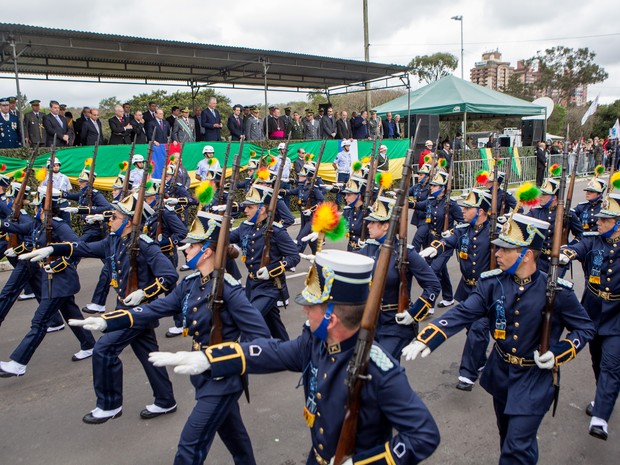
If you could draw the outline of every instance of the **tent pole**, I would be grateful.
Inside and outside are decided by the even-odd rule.
[[[462,158],[460,159],[464,160],[465,158],[465,151],[467,140],[467,112],[464,112],[463,125],[463,132],[462,130],[463,137],[461,146],[462,150]]]
[[[410,75],[411,74],[407,73],[407,84],[406,84],[408,100],[407,109],[407,138],[411,138],[412,137],[411,130],[411,92],[410,79]]]
[[[25,147],[25,136],[23,124],[23,119],[24,105],[22,105],[22,97],[20,87],[19,75],[18,68],[18,63],[17,61],[18,55],[16,52],[16,46],[15,39],[11,37],[10,45],[12,49],[13,58],[15,71],[14,70],[17,94],[16,96],[17,102],[18,114],[19,112],[18,121],[18,127],[20,131],[21,141],[22,147]]]
[[[267,78],[267,72],[269,65],[267,58],[263,58],[262,60],[264,71],[264,112],[265,110],[264,122],[265,140],[269,140],[268,133],[268,101]]]

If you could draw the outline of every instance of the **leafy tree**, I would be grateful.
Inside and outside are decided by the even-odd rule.
[[[164,110],[165,117],[170,115],[172,106],[179,106],[180,108],[189,107],[192,111],[193,115],[193,107],[197,107],[202,109],[206,108],[210,97],[214,95],[217,99],[217,109],[222,115],[223,120],[228,117],[231,112],[230,99],[225,96],[207,88],[198,92],[193,102],[192,101],[191,91],[177,91],[171,94],[164,90],[156,90],[150,93],[143,93],[133,97],[127,101],[131,106],[133,111],[140,109],[144,111],[148,108],[148,104],[152,101],[156,102],[158,106]]]
[[[597,136],[603,138],[607,137],[609,133],[609,129],[612,128],[615,123],[616,119],[620,118],[620,100],[618,100],[608,105],[599,105],[594,116],[589,118],[588,122],[592,121],[592,128],[590,132],[591,137]]]
[[[502,92],[512,96],[518,98],[529,101],[531,101],[534,99],[535,95],[534,89],[532,89],[526,84],[520,80],[518,75],[512,74],[509,78],[508,82],[506,86],[502,91]]]
[[[566,127],[567,109],[561,106],[556,104],[552,113],[549,117],[547,121],[547,132],[556,135],[560,136],[564,136],[566,132]]]
[[[411,73],[417,75],[419,82],[425,82],[428,84],[448,75],[457,68],[459,61],[457,57],[449,53],[443,52],[438,52],[431,55],[427,55],[417,56],[411,60],[408,66]]]

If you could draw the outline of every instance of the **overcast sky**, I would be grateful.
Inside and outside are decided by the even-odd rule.
[[[620,97],[620,26],[609,15],[616,11],[613,0],[599,0],[595,3],[581,0],[546,1],[536,0],[423,0],[368,0],[369,12],[370,59],[377,62],[407,64],[413,56],[443,51],[460,57],[460,23],[450,19],[456,15],[463,15],[465,79],[469,80],[469,70],[485,51],[499,49],[504,60],[516,65],[517,60],[535,55],[537,51],[559,45],[575,48],[588,47],[597,54],[595,61],[605,68],[610,77],[603,83],[588,88],[588,100],[600,94],[600,103],[611,103]],[[111,3],[98,1],[61,3],[45,0],[32,0],[26,3],[12,2],[3,4],[2,22],[153,38],[286,51],[363,60],[362,0],[320,0],[289,2],[270,0],[238,1],[186,0],[182,2],[157,0]],[[139,93],[155,90],[154,86],[42,82],[22,80],[20,86],[29,99],[38,98],[47,103],[52,98],[72,106],[95,105],[104,97],[115,96],[122,100]],[[264,101],[262,91],[220,90],[235,103],[250,104]],[[270,103],[305,99],[305,94],[286,93],[269,97]],[[0,79],[0,96],[15,95],[14,80]],[[179,88],[167,87],[172,93]],[[460,67],[454,73],[460,77]]]

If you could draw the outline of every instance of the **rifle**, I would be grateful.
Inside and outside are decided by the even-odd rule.
[[[55,161],[55,157],[57,137],[55,133],[54,136],[53,143],[50,150],[48,176],[46,188],[46,195],[44,204],[45,220],[46,244],[47,246],[53,242],[53,227],[52,223],[53,213],[53,168]],[[48,299],[52,299],[52,285],[53,273],[46,273],[48,278]],[[49,264],[52,262],[52,258],[48,257],[45,264]]]
[[[569,185],[567,190],[562,221],[562,225],[561,244],[568,244],[568,236],[570,228],[570,221],[572,214],[571,207],[576,175],[576,169],[573,169],[570,179]],[[575,168],[578,166],[581,149],[581,143],[576,151],[576,161]],[[567,136],[567,143],[564,152],[568,158],[568,133]]]
[[[490,237],[491,241],[490,246],[490,252],[489,269],[492,270],[496,268],[497,264],[495,255],[496,251],[496,247],[492,240],[497,239],[497,229],[498,191],[499,187],[498,176],[499,150],[497,147],[496,152],[495,161],[493,169],[493,185],[491,209],[490,222]]]
[[[231,146],[232,136],[230,136],[228,142],[225,154],[225,159],[224,164],[222,168],[222,173],[218,189],[218,205],[222,205],[224,198],[224,191],[225,181],[229,155]]]
[[[553,235],[550,264],[548,273],[545,308],[543,314],[543,319],[540,343],[540,353],[543,354],[549,350],[553,313],[555,306],[555,300],[557,285],[560,249],[562,244],[562,221],[564,213],[564,197],[566,186],[566,179],[565,175],[568,165],[568,154],[565,152],[562,159],[562,174],[558,191],[558,200]],[[554,396],[553,417],[556,411],[560,388],[559,383],[558,369],[556,364],[553,369]]]
[[[18,222],[21,214],[21,210],[23,206],[24,199],[30,176],[33,170],[33,166],[38,154],[38,144],[36,144],[32,151],[20,188],[12,204],[12,211],[11,222]],[[19,245],[18,242],[18,234],[10,233],[8,241],[8,248],[13,248]]]
[[[399,287],[398,313],[402,313],[408,309],[410,304],[410,290],[407,277],[408,261],[407,233],[408,231],[408,210],[409,204],[408,197],[403,204],[400,218],[399,229],[399,254],[398,263],[400,280]],[[414,151],[419,133],[420,119],[418,121],[414,135],[410,140],[410,146],[408,152],[407,159],[410,152]],[[412,179],[406,180],[405,187],[407,191],[407,197]],[[412,178],[413,167],[409,172]],[[414,163],[413,153],[411,157]]]
[[[161,174],[158,196],[155,207],[158,217],[155,237],[153,239],[160,241],[162,236],[163,228],[163,213],[165,196],[165,192],[166,184],[165,179],[168,167],[170,163],[170,156],[167,156],[165,165]]]
[[[134,137],[129,154],[129,158],[122,189],[121,193],[120,200],[124,199],[127,195],[129,190],[129,184],[130,172],[132,164],[132,160],[135,152],[135,148],[137,133]]]
[[[334,459],[334,465],[341,465],[346,458],[353,455],[355,448],[357,429],[361,404],[361,392],[365,381],[369,379],[367,370],[382,299],[393,250],[395,237],[398,229],[403,206],[406,200],[407,192],[407,181],[411,179],[411,175],[413,163],[413,151],[409,150],[404,164],[400,186],[396,191],[397,195],[395,204],[384,243],[382,244],[373,275],[373,280],[369,295],[365,306],[357,341],[352,357],[348,365],[346,383],[348,396],[345,414]]]
[[[509,184],[509,180],[512,174],[512,164],[514,153],[515,152],[510,152],[510,156],[505,176],[503,189],[502,198],[500,206],[500,210],[498,216],[502,216],[504,215],[507,202],[508,188]],[[514,151],[514,147],[513,150]]]
[[[129,269],[125,292],[125,297],[139,289],[138,272],[138,266],[139,244],[140,236],[142,232],[142,217],[144,202],[146,183],[151,162],[156,128],[154,128],[152,137],[149,143],[147,159],[145,163],[145,167],[144,172],[138,192],[137,200],[132,222],[132,227],[129,245]]]
[[[88,201],[89,210],[92,206],[92,195],[95,173],[95,168],[99,145],[99,137],[95,144],[93,153],[92,162],[90,169],[87,188],[86,192],[86,196]]]
[[[320,165],[325,148],[327,139],[323,139],[320,149],[318,157],[316,163],[316,168],[309,182],[307,183],[309,187],[308,196],[306,203],[305,209],[312,209],[312,203],[314,196],[314,189],[316,182],[317,177],[318,179],[318,173]]]
[[[367,181],[363,207],[364,217],[362,228],[359,241],[364,242],[367,236],[367,232],[368,220],[365,219],[370,212],[371,206],[373,202],[373,198],[375,183],[375,176],[378,162],[376,154],[377,146],[377,140],[375,136],[372,149],[371,156],[370,168],[369,168]]]
[[[444,205],[445,203],[444,223],[443,232],[449,229],[450,204],[451,200],[450,200],[453,170],[453,164],[450,164],[448,171],[448,176],[446,184],[446,188],[444,196],[445,200]]]

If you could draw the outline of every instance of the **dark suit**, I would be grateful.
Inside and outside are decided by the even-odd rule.
[[[144,122],[145,127],[148,127],[148,123],[156,118],[155,117],[149,110],[147,110],[143,112],[143,116]]]
[[[321,120],[320,124],[321,126],[321,138],[325,139],[333,139],[332,133],[337,133],[336,126],[336,120],[332,117],[328,116],[324,116]]]
[[[201,125],[201,117],[199,116],[194,115],[189,117],[194,120],[195,126],[195,128],[196,142],[203,141],[204,139],[204,130]]]
[[[53,143],[54,135],[57,134],[57,146],[67,146],[69,142],[65,142],[62,137],[69,134],[69,127],[66,118],[62,116],[58,115],[61,121],[60,125],[53,114],[48,114],[43,117],[43,122],[45,130],[47,135],[46,140],[46,146],[51,147]]]
[[[129,125],[129,120],[124,118],[120,119],[115,116],[108,120],[111,130],[110,145],[131,144],[131,135],[132,129],[126,129],[125,126]]]
[[[241,116],[236,119],[234,115],[230,115],[227,122],[227,127],[229,130],[233,141],[240,141],[240,136],[244,134],[244,125]]]
[[[174,125],[177,119],[172,115],[171,115],[165,119],[167,120],[170,125],[171,128],[174,128]]]
[[[150,141],[154,128],[155,130],[155,137],[152,139],[155,141],[163,144],[167,143],[171,128],[167,120],[161,120],[161,124],[156,119],[149,122],[147,126],[147,137]],[[163,131],[161,130],[163,126]]]
[[[82,127],[85,122],[87,118],[85,118],[83,114],[73,122],[73,126],[76,138],[75,145],[81,145],[81,141],[82,139],[81,135]]]
[[[221,117],[217,109],[214,109],[213,112],[208,108],[202,111],[201,118],[201,125],[205,131],[203,140],[208,141],[221,141],[221,129],[218,127],[214,127],[214,124],[221,124]]]
[[[336,139],[348,139],[352,138],[351,124],[349,120],[338,119],[336,122]]]
[[[102,128],[102,124],[100,120],[95,121],[99,130],[98,132],[95,126],[95,122],[91,119],[88,119],[82,124],[80,134],[81,140],[81,144],[87,146],[95,145],[98,138],[100,146],[105,143],[103,136]]]
[[[358,139],[367,139],[369,136],[369,132],[367,123],[365,119],[360,115],[359,115],[354,118],[352,122],[353,138]]]
[[[136,140],[136,144],[145,144],[149,141],[146,132],[145,126],[147,121],[141,123],[132,118],[131,122],[132,128],[132,132],[131,137],[133,143],[134,137]]]
[[[386,139],[391,138],[389,139],[397,138],[398,136],[398,131],[394,120],[393,119],[389,120],[386,119],[382,120],[383,132],[383,137]],[[390,136],[390,129],[392,130],[392,134]]]

